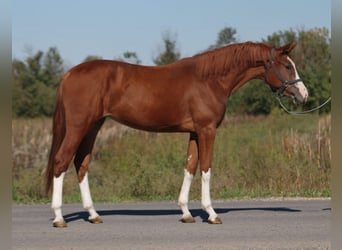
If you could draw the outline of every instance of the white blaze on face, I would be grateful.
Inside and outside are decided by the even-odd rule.
[[[300,81],[294,84],[294,85],[297,89],[302,98],[302,99],[304,103],[306,102],[308,97],[308,93],[307,89],[302,81]],[[295,71],[295,79],[300,79],[300,78],[297,71],[295,64],[288,56],[287,58],[292,65]]]

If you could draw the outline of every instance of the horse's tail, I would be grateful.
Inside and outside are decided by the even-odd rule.
[[[65,136],[66,131],[65,120],[65,115],[63,102],[62,97],[61,84],[60,86],[57,93],[56,104],[53,119],[53,129],[52,142],[49,156],[48,165],[46,170],[46,174],[45,178],[46,182],[46,193],[49,193],[50,190],[52,185],[54,174],[54,169],[55,157],[62,143]]]

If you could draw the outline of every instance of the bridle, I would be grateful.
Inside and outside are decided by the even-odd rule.
[[[275,62],[274,57],[275,48],[272,48],[270,61],[270,65],[266,68],[265,75],[265,79],[267,82],[267,76],[270,70],[274,70],[273,71],[282,84],[282,86],[278,88],[272,87],[271,88],[277,97],[282,97],[285,90],[290,86],[298,82],[302,81],[300,78],[292,80],[285,80],[275,66],[274,63]]]
[[[270,70],[273,70],[277,77],[281,82],[282,86],[278,88],[272,87],[271,88],[276,97],[279,102],[280,106],[288,113],[290,114],[297,115],[305,114],[318,110],[324,106],[331,101],[331,97],[330,97],[322,104],[316,107],[309,110],[301,111],[297,112],[288,110],[282,102],[280,98],[284,96],[283,94],[286,89],[290,86],[295,84],[303,80],[299,78],[292,80],[285,80],[277,69],[274,65],[275,60],[274,59],[275,48],[272,48],[270,62],[270,66],[267,67],[265,73],[265,81],[267,81],[267,76]]]

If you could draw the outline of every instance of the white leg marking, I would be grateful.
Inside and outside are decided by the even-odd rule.
[[[55,214],[55,218],[53,222],[59,222],[64,221],[62,214],[61,208],[62,206],[62,197],[63,185],[63,181],[65,174],[65,172],[63,172],[58,178],[54,177],[53,182],[53,188],[52,203],[51,207],[53,208]]]
[[[188,202],[190,187],[194,176],[191,174],[185,169],[184,170],[184,177],[182,186],[181,191],[179,196],[178,205],[180,206],[183,213],[183,216],[181,217],[185,218],[191,216],[191,214],[188,208]]]
[[[217,216],[217,215],[212,207],[211,203],[210,192],[210,184],[211,170],[210,168],[206,174],[203,170],[202,173],[202,206],[205,211],[209,214],[209,220],[212,220],[216,218]]]
[[[79,183],[81,194],[82,199],[83,207],[88,210],[90,217],[89,215],[89,219],[94,219],[100,216],[98,214],[95,210],[91,196],[88,179],[88,172],[86,172],[82,181]]]

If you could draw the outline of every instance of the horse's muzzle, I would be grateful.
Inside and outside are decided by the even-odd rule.
[[[308,92],[305,86],[302,82],[299,82],[286,88],[285,93],[288,97],[290,97],[295,105],[302,105],[306,103],[308,98]]]

